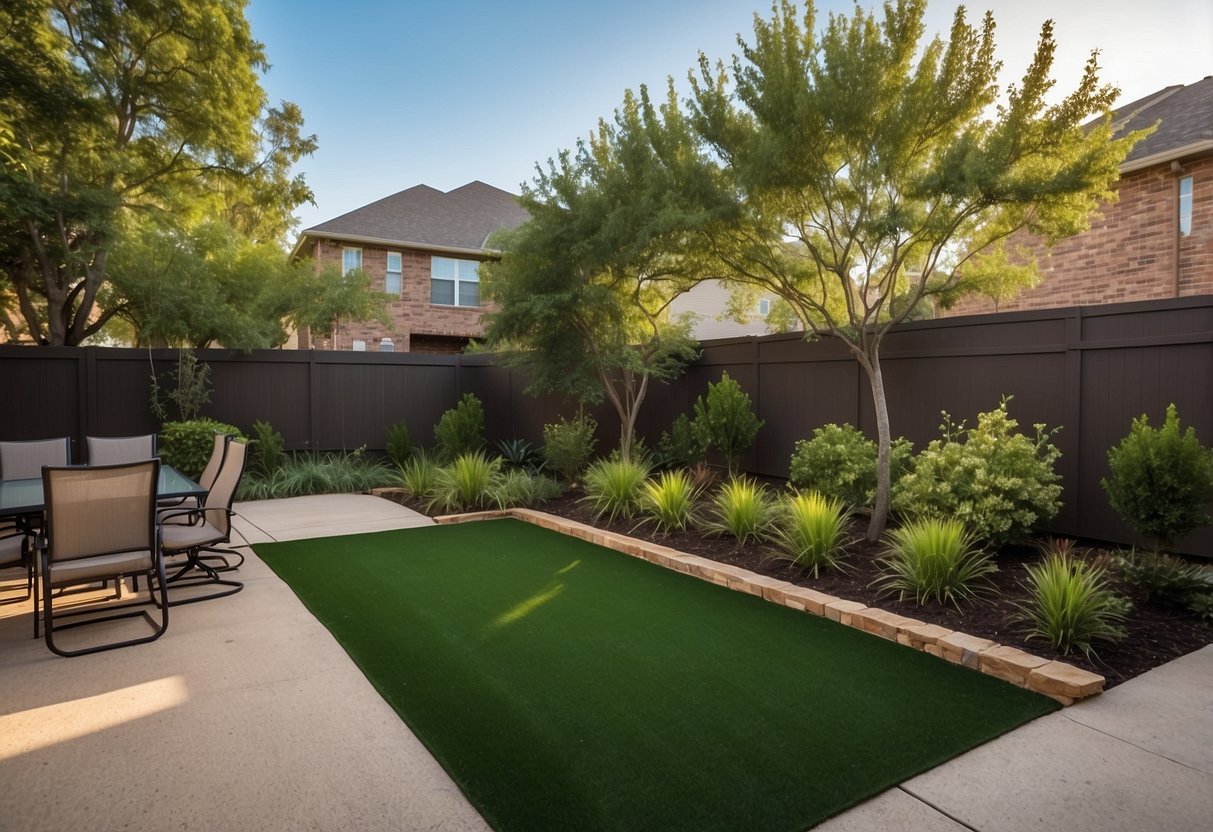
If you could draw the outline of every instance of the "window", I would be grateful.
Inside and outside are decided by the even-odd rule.
[[[1181,237],[1191,235],[1193,211],[1193,179],[1190,175],[1180,178],[1178,185],[1178,226]]]
[[[771,302],[769,298],[760,298],[758,304],[758,312],[761,317],[766,317],[769,315]]]
[[[387,293],[398,295],[402,295],[402,255],[398,252],[387,252],[387,259],[385,289]]]
[[[342,273],[347,274],[352,271],[362,269],[362,250],[359,248],[348,248],[343,248],[342,263]]]
[[[479,307],[478,261],[454,259],[435,256],[431,258],[431,304],[470,307]]]

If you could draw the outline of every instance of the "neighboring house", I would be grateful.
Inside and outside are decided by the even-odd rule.
[[[1011,301],[996,305],[987,299],[971,297],[938,314],[951,316],[986,312],[1048,308],[1200,295],[1213,293],[1213,75],[1196,83],[1169,87],[1117,109],[1112,116],[1118,132],[1158,125],[1157,129],[1134,147],[1120,168],[1119,201],[1102,207],[1088,231],[1058,243],[1048,255],[1037,245],[1042,282]]]
[[[700,341],[744,336],[769,334],[772,330],[768,327],[767,318],[775,297],[769,294],[755,297],[755,305],[747,321],[739,322],[727,313],[731,291],[719,280],[704,280],[671,301],[669,309],[672,317],[692,313],[695,317],[691,329],[691,336]]]
[[[425,185],[415,186],[303,231],[291,257],[311,256],[318,270],[334,264],[346,271],[360,268],[370,276],[374,288],[395,296],[388,306],[392,324],[386,327],[377,322],[337,321],[330,333],[299,333],[298,346],[345,350],[386,350],[428,353],[458,353],[470,340],[484,335],[478,273],[479,264],[494,255],[487,242],[496,231],[515,228],[530,218],[513,194],[477,181],[445,193]]]

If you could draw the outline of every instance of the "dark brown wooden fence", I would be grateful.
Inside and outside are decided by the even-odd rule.
[[[1156,424],[1171,401],[1207,444],[1213,441],[1213,296],[1173,300],[948,319],[906,325],[887,339],[882,360],[893,430],[921,447],[937,435],[941,409],[971,424],[979,412],[995,407],[1003,395],[1013,395],[1010,412],[1024,426],[1039,422],[1058,428],[1065,506],[1050,528],[1057,533],[1128,543],[1133,537],[1110,509],[1098,482],[1106,473],[1106,451],[1126,433],[1132,418],[1146,412]],[[488,440],[518,437],[539,442],[543,424],[570,408],[555,398],[536,399],[526,394],[524,373],[495,365],[491,356],[432,356],[376,353],[206,350],[198,355],[212,367],[214,393],[206,414],[246,429],[257,419],[272,422],[292,449],[383,449],[386,426],[403,419],[416,439],[428,443],[435,421],[466,392],[478,394],[485,406]],[[678,382],[655,387],[644,409],[639,429],[651,442],[726,370],[749,392],[765,425],[744,464],[751,472],[785,478],[794,443],[827,422],[851,422],[874,436],[874,419],[866,376],[841,344],[831,340],[808,343],[795,335],[706,342],[702,357]],[[157,426],[148,406],[150,360],[162,374],[174,367],[176,352],[97,348],[0,347],[0,437],[18,439],[58,435],[120,435],[153,431]],[[1177,547],[1197,555],[1213,553],[1213,533],[1206,529]],[[619,427],[609,409],[597,408],[603,447],[611,447]]]

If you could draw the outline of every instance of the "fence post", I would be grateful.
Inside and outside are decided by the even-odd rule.
[[[309,349],[308,398],[308,450],[313,452],[317,450],[318,445],[317,418],[317,372],[316,349]]]
[[[1083,382],[1082,374],[1083,356],[1083,307],[1074,307],[1066,317],[1064,328],[1065,347],[1064,396],[1064,421],[1063,431],[1068,433],[1074,449],[1068,461],[1064,455],[1062,459],[1063,494],[1074,496],[1067,508],[1072,514],[1076,528],[1082,521],[1082,514],[1080,505],[1079,472],[1083,470],[1082,410]]]

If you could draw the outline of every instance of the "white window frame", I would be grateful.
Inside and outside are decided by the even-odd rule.
[[[342,274],[347,275],[352,271],[362,269],[363,257],[363,253],[361,248],[348,246],[342,248]],[[352,253],[356,255],[357,265],[352,268],[347,268],[347,256]]]
[[[765,297],[758,300],[758,312],[759,316],[764,318],[768,316],[770,312],[771,300]]]
[[[431,259],[431,290],[430,299],[431,305],[465,308],[480,308],[478,267],[481,261],[433,255]],[[433,284],[435,280],[454,283],[453,304],[435,302],[434,297]],[[476,284],[477,296],[477,302],[473,305],[460,303],[462,284]],[[439,261],[449,261],[455,264],[454,277],[434,277],[434,266]],[[465,274],[465,270],[470,272],[470,277]]]
[[[1177,226],[1178,232],[1181,237],[1191,236],[1192,230],[1194,199],[1194,187],[1193,176],[1182,176],[1178,181],[1177,190],[1177,212],[1178,222]]]
[[[385,291],[388,293],[403,296],[403,256],[401,252],[388,251],[386,255],[385,278]],[[395,290],[391,286],[391,277],[396,276],[397,284]],[[392,270],[392,257],[396,257],[398,269]]]

